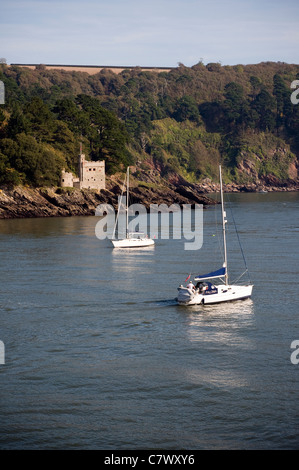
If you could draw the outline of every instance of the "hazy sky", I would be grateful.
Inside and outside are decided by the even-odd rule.
[[[206,64],[210,62],[220,62],[224,65],[256,63],[263,61],[283,61],[289,63],[299,63],[299,0],[112,0],[89,0],[85,1],[71,0],[0,0],[0,57],[6,58],[8,63],[37,63],[60,64],[148,66],[177,66],[179,61],[190,67],[201,60]]]

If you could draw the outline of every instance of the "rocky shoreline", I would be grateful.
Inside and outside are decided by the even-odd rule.
[[[256,193],[279,192],[294,192],[299,190],[299,182],[293,182],[283,183],[267,184],[253,183],[238,185],[234,183],[223,185],[223,191],[226,193],[255,192]],[[218,192],[220,192],[220,184],[214,183],[204,183],[200,185],[202,192],[208,194]]]
[[[97,192],[93,190],[68,188],[32,188],[21,186],[13,188],[0,188],[0,219],[44,217],[59,217],[95,215],[96,207],[101,204],[110,204],[117,209],[118,197],[121,192],[121,183],[114,179],[110,179],[107,185],[107,189]],[[193,184],[181,179],[179,181],[171,182],[160,186],[150,187],[143,183],[131,188],[130,193],[130,204],[139,203],[149,209],[151,204],[165,204],[169,206],[173,204],[202,204],[206,206],[216,204],[215,200],[208,195],[219,191],[221,186],[210,181],[205,181],[200,184]],[[234,184],[224,185],[224,192],[248,192],[299,191],[298,181],[291,184],[272,185],[266,184],[260,185],[238,185]]]
[[[121,187],[115,184],[113,187],[99,192],[93,190],[68,188],[32,188],[19,186],[12,189],[4,188],[0,189],[0,219],[43,217],[56,217],[79,216],[94,215],[98,205],[103,204],[109,204],[116,208],[118,203],[118,197],[121,193]],[[214,201],[205,195],[198,192],[197,188],[183,186],[179,188],[171,187],[162,187],[158,190],[141,186],[133,188],[130,192],[130,204],[139,203],[145,206],[148,210],[151,204],[165,204],[169,206],[174,203],[181,205],[184,204],[201,204],[206,205],[215,204]]]

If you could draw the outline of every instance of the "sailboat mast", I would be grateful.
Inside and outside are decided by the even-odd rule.
[[[222,216],[223,235],[224,253],[224,264],[226,269],[225,274],[225,284],[228,285],[228,276],[227,261],[227,257],[226,238],[226,227],[225,227],[227,220],[226,222],[225,216],[226,218],[226,213],[224,209],[223,191],[222,180],[221,165],[219,166],[220,180],[220,188],[221,196]]]
[[[126,206],[126,238],[128,238],[128,234],[129,216],[128,212],[129,198],[129,166],[127,169],[127,189]]]

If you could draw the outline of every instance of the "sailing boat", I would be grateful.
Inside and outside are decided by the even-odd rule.
[[[207,274],[195,276],[194,279],[195,285],[191,282],[185,287],[182,285],[178,287],[178,292],[177,303],[181,305],[211,304],[244,299],[251,297],[253,286],[252,284],[242,285],[229,284],[228,276],[227,263],[226,232],[226,214],[224,207],[221,166],[219,166],[220,178],[220,189],[221,195],[222,217],[223,240],[224,252],[224,262],[222,267],[216,271]],[[214,279],[222,280],[222,284],[214,285]]]
[[[130,232],[129,229],[129,167],[128,167],[123,187],[121,196],[119,202],[118,212],[114,227],[113,234],[111,242],[112,242],[114,248],[134,248],[145,247],[154,245],[154,240],[148,237],[142,232]],[[125,185],[127,194],[126,197],[126,208],[125,206],[126,214],[126,234],[125,238],[119,239],[115,239],[115,233],[119,215],[122,204],[122,199]]]

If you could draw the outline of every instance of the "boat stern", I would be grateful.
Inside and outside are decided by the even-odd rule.
[[[186,287],[182,286],[179,286],[178,289],[177,303],[180,305],[193,305],[200,304],[202,300],[203,296],[202,295],[198,293],[198,290],[190,289]]]

